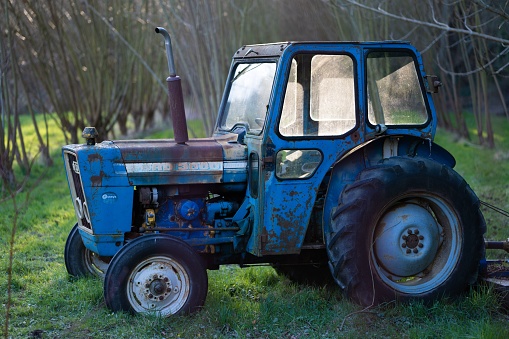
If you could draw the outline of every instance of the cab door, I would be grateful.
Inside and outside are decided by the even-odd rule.
[[[302,247],[315,203],[321,191],[320,187],[330,168],[341,156],[361,142],[361,127],[358,84],[361,65],[355,61],[360,57],[360,49],[350,45],[339,50],[337,45],[316,46],[316,53],[309,53],[309,45],[305,53],[301,44],[288,47],[280,62],[270,105],[266,132],[258,145],[260,157],[251,163],[251,170],[258,163],[256,198],[257,222],[248,245],[248,251],[256,255],[285,254],[299,253]],[[321,220],[314,220],[315,223],[321,224]]]

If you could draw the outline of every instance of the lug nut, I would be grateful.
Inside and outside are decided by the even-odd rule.
[[[403,235],[402,238],[403,240],[407,240],[407,236],[405,235]]]
[[[416,248],[414,248],[413,251],[413,253],[418,253],[418,249]]]
[[[419,230],[416,229],[414,232],[414,234],[418,235],[419,234]]]
[[[400,246],[402,246],[402,248],[406,248],[407,244],[406,246],[406,243],[404,243]]]
[[[410,230],[407,230],[408,235],[409,234],[413,234],[412,230],[408,229]]]
[[[164,296],[159,296],[159,300],[162,301],[164,298]]]
[[[424,238],[421,234],[419,237],[419,240],[423,240]]]
[[[423,244],[421,243],[420,243],[417,245],[421,248],[423,248]]]
[[[410,254],[411,252],[410,248],[409,250],[408,248],[406,251],[407,254]]]

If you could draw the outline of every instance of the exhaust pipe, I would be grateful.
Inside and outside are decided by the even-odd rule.
[[[155,28],[155,32],[162,34],[165,40],[165,44],[169,73],[169,77],[166,79],[168,88],[170,113],[174,130],[174,139],[179,144],[184,144],[189,140],[183,99],[183,95],[180,77],[176,75],[171,43],[171,39],[167,30],[161,27]]]

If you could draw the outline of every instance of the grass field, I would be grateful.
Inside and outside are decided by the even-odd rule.
[[[29,204],[21,209],[15,240],[10,311],[9,337],[16,338],[237,338],[347,338],[370,337],[449,338],[494,338],[509,337],[508,316],[500,310],[496,295],[485,288],[481,288],[456,301],[442,300],[430,306],[414,303],[402,305],[393,303],[365,310],[343,299],[335,286],[309,287],[295,285],[280,277],[269,267],[240,269],[232,266],[227,266],[218,271],[209,271],[209,293],[204,309],[193,316],[162,319],[146,316],[132,316],[109,311],[103,302],[101,281],[96,279],[69,280],[64,266],[63,251],[66,238],[75,220],[59,149],[64,142],[51,124],[52,143],[51,147],[55,165],[48,169],[35,165],[33,177],[44,177],[38,184],[31,183],[25,191],[31,191]],[[449,134],[441,132],[436,141],[454,154],[458,162],[457,171],[465,177],[481,199],[508,210],[509,178],[509,125],[504,118],[495,118],[497,150],[487,150],[463,140],[456,140]],[[0,276],[1,301],[4,311],[0,317],[3,331],[7,304],[7,272],[9,253],[9,241],[15,216],[12,201],[3,201],[0,205],[0,268],[3,272]],[[509,238],[509,222],[487,210],[485,214],[488,225],[487,237],[493,239]],[[25,193],[18,195],[17,203],[22,204]]]

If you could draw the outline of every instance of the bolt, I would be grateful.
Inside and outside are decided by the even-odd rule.
[[[158,275],[155,274],[153,277],[154,280],[158,279]]]
[[[164,282],[168,282],[169,280],[166,276],[163,280]]]
[[[150,288],[150,286],[151,285],[147,284],[146,283],[145,288],[149,289],[147,288]]]
[[[400,246],[402,246],[402,248],[406,248],[407,244],[406,246],[406,243],[404,243]]]
[[[408,235],[409,234],[413,234],[412,230],[408,229],[410,230],[407,230]]]
[[[418,249],[416,248],[414,248],[413,251],[413,253],[418,253]]]
[[[150,293],[148,297],[150,298],[150,299],[154,297],[153,294]]]
[[[159,296],[159,300],[162,301],[164,298],[164,296]]]
[[[410,248],[409,250],[408,248],[406,251],[407,254],[410,254],[411,252]]]
[[[166,292],[169,293],[171,293],[171,288],[167,288]]]
[[[407,240],[407,236],[405,235],[403,235],[402,238],[403,240]]]
[[[417,236],[419,234],[419,230],[416,229],[414,232]]]
[[[420,242],[418,246],[421,248],[423,248],[423,244],[421,243]]]
[[[421,234],[419,237],[420,240],[423,240],[424,238]]]

